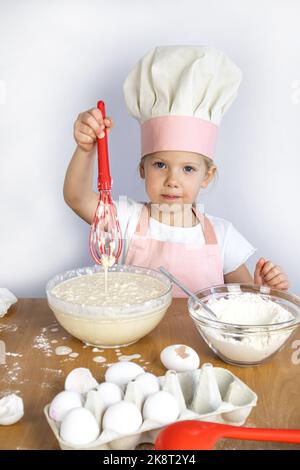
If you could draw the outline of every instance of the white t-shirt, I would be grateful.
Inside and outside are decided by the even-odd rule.
[[[220,248],[224,275],[233,271],[246,262],[251,255],[257,250],[238,232],[230,222],[224,219],[205,214],[210,221],[214,229]],[[163,224],[150,216],[149,223],[149,228],[147,234],[149,238],[176,243],[197,244],[200,246],[205,244],[205,240],[201,224],[200,223],[193,227],[176,227]],[[138,202],[126,197],[121,197],[118,201],[113,200],[118,212],[119,221],[124,241],[122,252],[118,262],[124,264],[130,242],[135,232],[136,228],[143,206],[143,202]]]

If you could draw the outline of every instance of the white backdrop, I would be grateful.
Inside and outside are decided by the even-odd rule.
[[[299,274],[300,250],[298,237],[300,232],[299,212],[300,138],[300,36],[299,31],[300,3],[296,0],[150,0],[34,0],[0,0],[0,286],[9,288],[19,297],[44,297],[46,281],[55,274],[66,269],[93,264],[89,254],[88,241],[89,226],[75,215],[64,203],[62,190],[65,171],[74,150],[73,123],[79,112],[94,106],[99,98],[106,100],[108,113],[115,119],[115,127],[109,141],[111,168],[114,181],[113,196],[126,195],[141,200],[145,199],[143,184],[138,175],[139,149],[139,128],[137,122],[127,114],[121,85],[129,71],[140,57],[157,45],[202,44],[214,46],[224,51],[242,69],[244,77],[238,98],[222,121],[217,148],[218,177],[202,198],[207,213],[228,219],[259,250],[248,265],[252,271],[258,257],[263,256],[282,266],[289,275],[292,291],[300,295]]]

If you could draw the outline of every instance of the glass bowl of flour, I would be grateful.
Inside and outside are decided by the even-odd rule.
[[[188,307],[189,313],[202,337],[211,349],[225,362],[241,366],[251,366],[260,364],[268,360],[274,355],[281,350],[300,324],[300,299],[291,293],[275,290],[268,287],[244,284],[225,284],[199,291],[195,294],[212,309],[216,315],[217,320],[207,316],[203,309],[190,297],[188,301]]]
[[[48,303],[58,321],[70,334],[88,344],[105,348],[111,348],[129,345],[139,340],[155,328],[164,316],[172,301],[172,283],[161,273],[155,270],[136,266],[114,265],[106,273],[102,266],[97,265],[90,267],[85,267],[64,272],[55,276],[47,283],[46,290]]]

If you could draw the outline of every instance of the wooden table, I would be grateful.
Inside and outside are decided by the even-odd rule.
[[[115,350],[107,350],[96,352],[71,336],[57,324],[56,320],[45,299],[21,299],[12,307],[7,315],[0,320],[0,346],[6,349],[6,363],[0,364],[0,397],[10,393],[18,393],[24,400],[25,414],[21,421],[12,426],[0,426],[0,449],[59,449],[58,445],[44,417],[43,408],[63,387],[66,375],[75,367],[86,367],[90,369],[99,382],[103,379],[107,364],[115,362],[119,359]],[[209,362],[216,366],[229,369],[258,394],[258,403],[249,416],[246,425],[253,427],[267,427],[300,428],[300,364],[296,365],[292,361],[292,354],[296,352],[292,347],[293,341],[300,339],[299,329],[283,351],[279,353],[268,363],[255,367],[242,368],[228,365],[217,358],[200,337],[187,313],[186,301],[182,299],[175,299],[162,322],[152,333],[134,345],[120,349],[123,355],[141,354],[134,361],[141,365],[145,365],[146,370],[161,376],[166,372],[159,359],[160,351],[169,344],[180,343],[189,345],[199,353],[202,363]],[[218,444],[217,449],[300,449],[300,445],[265,443],[223,440]],[[69,346],[74,352],[79,354],[77,358],[55,355],[55,348],[62,345]],[[98,355],[106,356],[107,362],[98,364],[92,359]]]

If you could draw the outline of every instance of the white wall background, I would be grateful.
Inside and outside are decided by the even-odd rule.
[[[114,199],[123,194],[143,201],[145,193],[137,172],[139,157],[139,126],[127,113],[122,92],[122,84],[129,71],[140,57],[157,45],[186,44],[203,44],[215,46],[229,55],[243,70],[244,77],[239,96],[221,124],[217,149],[219,177],[202,198],[207,212],[230,220],[249,241],[260,249],[249,264],[252,270],[258,257],[263,256],[282,266],[289,275],[292,291],[300,295],[299,192],[300,180],[300,36],[299,31],[300,3],[296,0],[150,0],[26,0],[0,0],[0,286],[8,287],[19,297],[44,297],[46,281],[60,271],[93,263],[89,255],[88,242],[89,226],[75,215],[64,203],[62,192],[65,171],[74,150],[73,123],[79,112],[94,106],[99,98],[105,99],[108,113],[115,119],[115,128],[110,138],[111,171],[114,179]]]

